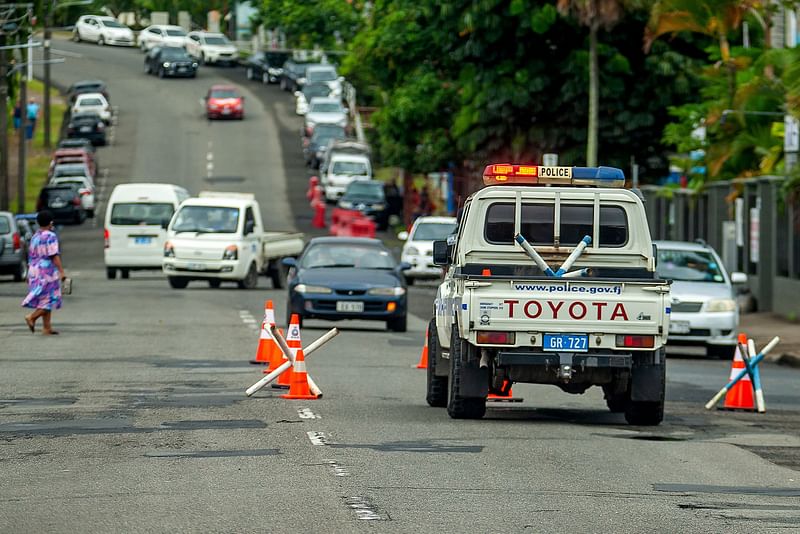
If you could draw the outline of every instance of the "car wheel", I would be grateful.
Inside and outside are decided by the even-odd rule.
[[[104,37],[102,35],[98,37],[97,44],[99,46],[103,46],[105,43]]]
[[[415,279],[407,276],[406,281],[407,286],[413,286],[415,281]]]
[[[120,272],[121,279],[129,279],[130,277],[130,270],[128,269],[121,269]]]
[[[287,91],[287,86],[286,82],[284,78],[281,78],[280,84],[280,89],[283,91]]]
[[[439,358],[440,351],[435,319],[432,319],[428,326],[428,336],[427,340],[428,354],[426,401],[432,407],[446,407],[447,403],[448,389],[448,376],[436,376],[437,357]]]
[[[146,45],[145,42],[140,42],[140,46],[139,47],[142,53],[146,53],[147,51]]]
[[[72,40],[77,43],[81,42],[81,38],[80,34],[77,30],[75,31],[74,31],[72,36]]]
[[[465,362],[465,355],[468,360],[474,360],[473,353],[474,347],[459,337],[458,329],[456,325],[452,326],[450,356],[449,395],[447,409],[449,417],[456,419],[481,419],[486,413],[486,397],[465,397],[462,393],[462,383],[467,372],[481,371],[477,369],[468,369],[466,366],[475,362]]]
[[[390,331],[397,332],[407,332],[407,315],[402,315],[404,316],[398,318],[392,319],[387,321],[387,327]]]
[[[107,279],[112,280],[116,279],[117,269],[113,268],[106,268],[106,273]]]
[[[158,76],[161,80],[162,79],[165,77],[165,72],[162,66],[158,71]]]
[[[87,217],[91,219],[93,219],[95,215],[95,213],[94,209],[90,209],[92,210],[87,210]]]
[[[209,281],[208,279],[209,286],[212,288],[219,288],[221,285],[221,280],[215,279],[210,279]]]
[[[185,278],[179,277],[168,277],[168,281],[170,286],[174,289],[183,289],[187,287],[189,280]]]
[[[246,76],[248,80],[254,80],[254,73],[252,68],[250,67],[249,66],[246,70]]]
[[[144,65],[144,73],[148,75],[152,73],[150,66],[148,62],[145,62]]]
[[[272,283],[274,289],[282,289],[286,286],[287,274],[287,268],[283,266],[279,261],[272,271],[271,270],[270,276]]]
[[[258,272],[255,263],[251,263],[247,273],[243,280],[238,281],[238,287],[241,289],[256,289],[258,282]]]
[[[268,73],[269,72],[263,72],[261,78],[262,84],[264,84],[266,85],[270,83],[270,77]]]
[[[201,53],[199,60],[202,65],[206,65],[206,58],[204,53]]]
[[[20,282],[24,281],[27,277],[27,273],[28,269],[26,259],[23,258],[20,262],[17,270],[14,274],[14,282]]]

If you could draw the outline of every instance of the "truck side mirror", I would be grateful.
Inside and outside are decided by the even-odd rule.
[[[254,232],[255,226],[255,221],[251,220],[247,220],[245,224],[244,231],[244,235],[248,235]]]
[[[450,248],[448,245],[446,240],[438,240],[433,242],[433,264],[440,266],[447,266],[450,262]]]
[[[167,229],[169,225],[170,219],[162,219],[160,225],[162,229],[167,230]]]

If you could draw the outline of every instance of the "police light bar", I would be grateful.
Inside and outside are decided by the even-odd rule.
[[[623,187],[625,182],[624,172],[620,169],[611,167],[569,167],[503,164],[491,164],[486,167],[483,176],[484,185],[563,185],[609,187]]]

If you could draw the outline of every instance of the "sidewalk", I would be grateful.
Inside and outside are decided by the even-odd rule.
[[[792,322],[781,316],[767,312],[756,313],[742,314],[740,320],[740,330],[755,340],[756,346],[760,349],[775,336],[780,336],[780,342],[766,359],[772,362],[795,367],[800,367],[800,322]]]

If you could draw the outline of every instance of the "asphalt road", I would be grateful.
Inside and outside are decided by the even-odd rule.
[[[407,532],[424,530],[447,532],[786,532],[800,526],[800,370],[764,365],[763,375],[769,412],[764,415],[703,410],[702,405],[728,377],[728,362],[672,357],[668,363],[668,398],[665,423],[655,428],[628,427],[621,416],[608,413],[598,389],[573,397],[553,387],[514,385],[521,404],[493,405],[483,421],[455,421],[424,403],[424,372],[413,368],[419,356],[432,290],[414,287],[408,334],[389,333],[370,323],[343,323],[341,336],[309,358],[308,368],[326,395],[317,401],[287,401],[270,389],[247,399],[242,392],[263,375],[247,362],[254,354],[264,298],[275,299],[277,317],[284,317],[284,295],[263,279],[255,292],[193,284],[185,291],[170,290],[161,275],[133,273],[130,280],[106,281],[102,261],[102,224],[89,223],[61,231],[65,266],[75,280],[75,291],[54,318],[60,337],[31,336],[24,324],[19,306],[26,287],[3,278],[0,287],[0,532],[299,532]],[[307,182],[290,95],[245,79],[240,70],[204,68],[196,80],[161,80],[143,75],[139,51],[60,42],[55,46],[72,54],[53,74],[60,84],[91,77],[105,78],[118,111],[112,146],[100,150],[106,196],[116,182],[154,180],[179,183],[195,191],[208,188],[256,193],[270,229],[309,229],[303,194]],[[198,102],[211,83],[234,80],[247,94],[245,121],[207,123]],[[333,325],[309,320],[302,333],[306,345]],[[210,181],[207,162],[214,162]]]

